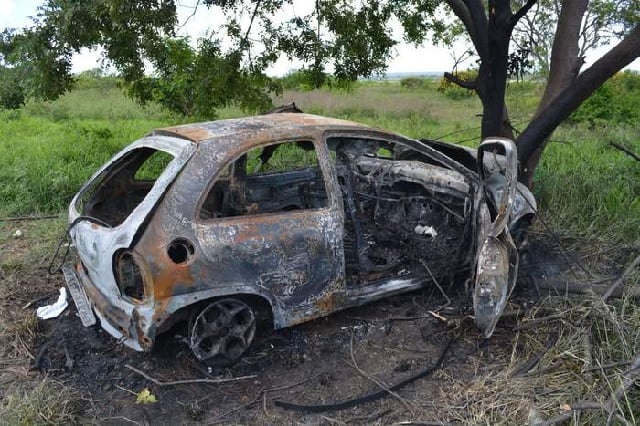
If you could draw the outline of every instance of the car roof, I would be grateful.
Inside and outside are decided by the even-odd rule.
[[[246,135],[250,135],[252,139],[260,140],[265,139],[275,133],[280,135],[289,133],[292,137],[317,131],[328,130],[352,129],[375,130],[366,125],[346,120],[338,119],[303,113],[276,113],[249,117],[188,124],[156,129],[150,135],[161,135],[177,137],[196,143],[202,143],[216,138]]]

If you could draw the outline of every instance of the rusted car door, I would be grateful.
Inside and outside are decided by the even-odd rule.
[[[216,287],[224,294],[259,290],[260,294],[268,293],[274,306],[274,320],[276,327],[287,326],[317,316],[325,315],[335,309],[335,300],[344,289],[344,266],[342,240],[342,208],[336,192],[336,179],[330,168],[328,151],[322,142],[308,140],[286,143],[313,146],[317,166],[278,172],[259,172],[252,175],[247,171],[247,157],[257,162],[256,149],[243,153],[240,157],[228,162],[236,169],[209,184],[210,192],[203,209],[211,217],[199,218],[196,229],[200,246],[215,266]]]

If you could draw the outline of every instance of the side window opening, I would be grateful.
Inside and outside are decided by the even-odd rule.
[[[258,147],[246,152],[226,167],[229,172],[219,174],[208,193],[198,215],[202,219],[250,215],[322,208],[328,205],[324,176],[319,166],[317,153],[311,141],[292,141]]]
[[[144,147],[133,150],[108,167],[101,178],[96,179],[84,192],[79,201],[78,209],[82,215],[93,217],[102,221],[113,227],[121,224],[144,199],[153,187],[156,180],[174,158],[171,154],[148,147]]]
[[[365,137],[336,136],[327,138],[327,144],[332,154],[345,209],[344,246],[346,272],[353,286],[379,279],[408,275],[445,277],[455,273],[450,267],[452,260],[462,255],[465,232],[465,207],[467,200],[464,194],[459,197],[450,195],[445,183],[440,186],[432,184],[442,179],[443,169],[426,162],[422,154],[395,142]]]

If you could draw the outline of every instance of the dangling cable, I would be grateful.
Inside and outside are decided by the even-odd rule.
[[[71,245],[71,239],[70,232],[78,223],[85,220],[111,229],[111,225],[97,218],[89,216],[79,216],[68,226],[64,234],[61,238],[59,242],[49,265],[48,270],[49,275],[54,275],[60,272],[69,254]],[[54,268],[55,261],[59,256],[61,248],[66,242],[66,249],[62,257],[58,266]]]

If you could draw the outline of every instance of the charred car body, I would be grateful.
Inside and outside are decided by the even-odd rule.
[[[476,323],[488,338],[492,333],[515,283],[518,260],[517,242],[535,216],[535,201],[527,189],[515,181],[515,148],[509,139],[485,140],[477,151],[431,141],[420,142],[352,122],[304,114],[284,113],[179,126],[157,130],[128,146],[98,171],[74,198],[69,208],[70,233],[79,261],[62,269],[84,325],[93,325],[98,317],[103,328],[135,350],[150,350],[157,335],[179,320],[189,319],[189,343],[197,358],[215,364],[232,363],[248,348],[256,330],[256,313],[267,312],[274,328],[287,327],[349,307],[443,281],[466,276],[473,296]]]

